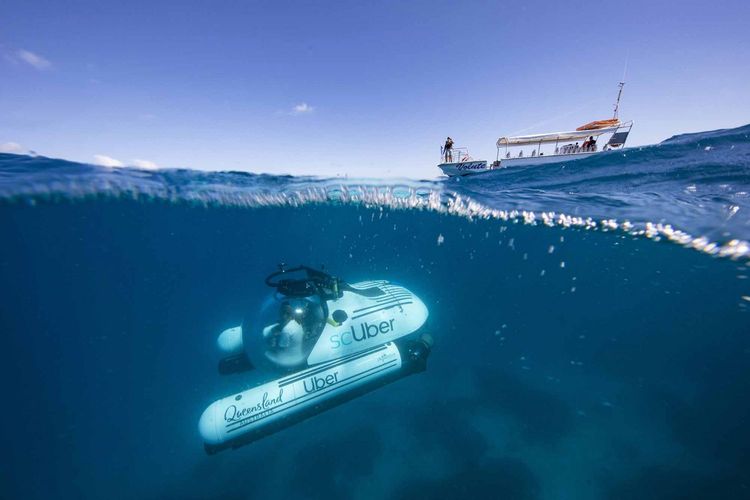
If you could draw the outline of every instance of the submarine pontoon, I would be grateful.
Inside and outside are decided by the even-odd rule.
[[[224,375],[257,370],[268,372],[274,378],[257,386],[214,401],[200,416],[199,429],[207,453],[212,454],[227,448],[236,448],[254,441],[402,377],[425,370],[433,339],[423,330],[429,311],[422,301],[408,289],[385,280],[374,280],[350,284],[325,272],[304,266],[287,269],[281,267],[265,279],[266,284],[275,290],[262,306],[259,314],[248,316],[242,325],[224,330],[217,339],[218,348],[224,356],[219,363],[219,372]]]

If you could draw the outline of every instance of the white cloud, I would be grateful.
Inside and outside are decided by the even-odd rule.
[[[49,69],[51,65],[50,61],[39,55],[29,51],[22,49],[16,50],[16,56],[22,61],[33,67],[38,70],[44,70]]]
[[[16,153],[21,152],[23,148],[20,144],[13,142],[6,142],[1,144],[0,145],[0,152],[9,153]]]
[[[298,104],[293,107],[291,113],[295,115],[302,114],[311,113],[315,110],[314,109],[313,107],[304,102]]]
[[[94,155],[95,164],[102,166],[109,167],[122,167],[125,165],[121,161],[105,155]]]
[[[155,162],[147,160],[139,159],[133,159],[132,161],[132,165],[139,168],[146,169],[155,169],[159,168],[157,164]]]

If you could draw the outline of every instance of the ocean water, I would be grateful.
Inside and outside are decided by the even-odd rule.
[[[627,150],[569,164],[495,172],[474,178],[427,181],[294,177],[167,170],[109,169],[40,157],[0,154],[0,330],[3,340],[0,493],[1,498],[422,498],[596,499],[659,498],[747,498],[750,494],[750,283],[750,125],[743,128],[674,137],[658,145]],[[262,280],[281,262],[322,266],[347,280],[390,279],[420,295],[431,313],[426,327],[436,340],[426,371],[395,382],[243,448],[206,456],[196,424],[203,410],[211,401],[254,385],[249,374],[218,375],[215,338],[224,329],[238,324],[269,292]]]

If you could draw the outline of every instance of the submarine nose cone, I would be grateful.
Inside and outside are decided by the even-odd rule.
[[[218,415],[218,410],[216,402],[208,407],[202,414],[199,421],[199,432],[205,443],[212,445],[218,444],[222,441],[220,431]]]

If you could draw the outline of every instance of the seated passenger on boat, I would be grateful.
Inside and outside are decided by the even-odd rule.
[[[596,151],[596,141],[593,136],[590,136],[588,140],[584,142],[582,147],[583,151]]]

